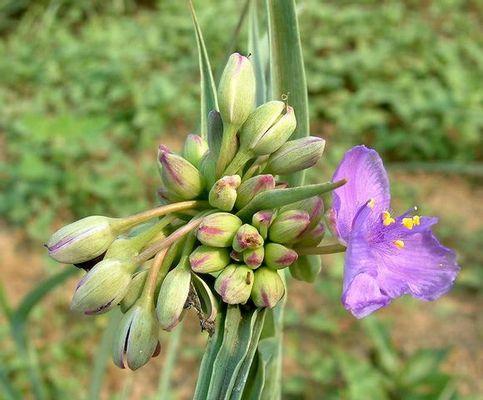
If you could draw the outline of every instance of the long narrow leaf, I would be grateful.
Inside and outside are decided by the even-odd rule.
[[[190,0],[189,4],[192,16],[195,31],[198,50],[200,74],[201,96],[201,136],[206,139],[208,130],[208,113],[212,110],[218,110],[218,106],[215,82],[213,78],[212,71],[208,54],[201,30],[196,15],[194,7],[191,0]]]
[[[5,400],[22,400],[22,395],[18,391],[13,385],[9,378],[7,373],[3,367],[3,362],[0,362],[0,393],[4,396]]]
[[[251,59],[254,67],[256,82],[256,104],[261,105],[267,101],[266,69],[268,61],[268,52],[264,45],[264,41],[266,41],[268,37],[261,38],[259,32],[258,9],[258,0],[250,0],[249,9],[249,21],[248,44],[249,53],[251,54]]]
[[[183,330],[183,322],[181,322],[174,331],[170,333],[167,344],[167,350],[164,364],[161,370],[156,399],[168,399],[173,398],[170,388],[173,371],[176,363],[179,347]]]

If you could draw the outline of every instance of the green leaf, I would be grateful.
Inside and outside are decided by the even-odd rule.
[[[415,353],[406,363],[400,377],[400,380],[404,386],[409,387],[420,384],[433,375],[447,355],[447,350],[442,350],[424,349]]]
[[[247,218],[259,210],[268,209],[275,209],[288,204],[331,191],[345,184],[344,180],[333,183],[329,182],[282,189],[267,190],[258,194],[244,207],[235,214],[242,219]]]
[[[196,274],[192,273],[192,282],[198,296],[202,310],[207,322],[211,323],[215,322],[218,311],[218,302],[212,291],[206,282]]]
[[[298,139],[309,135],[309,114],[307,88],[299,28],[296,12],[295,0],[266,0],[269,26],[270,60],[271,90],[273,99],[281,99],[284,95],[288,96],[288,102],[294,109],[297,120],[297,127],[291,139]],[[284,178],[293,186],[302,184],[305,175],[301,172]]]
[[[206,139],[208,130],[208,113],[212,110],[218,110],[218,105],[217,101],[216,88],[213,77],[209,57],[200,27],[196,15],[192,1],[190,0],[189,4],[192,16],[196,37],[198,50],[200,74],[201,96],[201,136]]]
[[[251,56],[251,60],[254,66],[256,85],[256,104],[261,105],[267,101],[267,93],[266,72],[268,65],[268,50],[267,35],[261,37],[259,33],[258,8],[258,0],[250,0],[249,7],[249,21],[248,44],[248,49]]]

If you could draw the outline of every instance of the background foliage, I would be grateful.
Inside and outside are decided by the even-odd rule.
[[[198,67],[192,23],[184,1],[53,1],[5,0],[0,2],[0,216],[20,241],[30,240],[30,249],[37,249],[56,225],[91,213],[122,215],[141,210],[154,202],[157,179],[153,161],[158,142],[172,143],[175,149],[188,131],[196,131],[199,102]],[[314,133],[329,139],[328,165],[333,165],[348,146],[363,142],[378,149],[387,161],[397,162],[404,168],[424,161],[423,168],[457,172],[472,167],[471,178],[457,179],[458,187],[474,187],[481,177],[481,141],[483,126],[483,38],[481,31],[483,7],[479,1],[448,0],[428,1],[340,1],[298,0],[300,20]],[[463,378],[463,395],[477,396],[478,386],[455,373],[442,372],[451,340],[439,342],[441,350],[421,350],[424,340],[409,351],[388,337],[386,325],[393,322],[387,313],[383,322],[354,323],[339,306],[340,258],[328,259],[329,269],[325,270],[310,295],[317,306],[307,304],[305,286],[294,285],[287,319],[285,397],[289,399],[314,399],[323,391],[328,399],[457,399],[456,389]],[[59,342],[35,341],[40,353],[23,355],[9,338],[9,326],[0,325],[0,360],[6,367],[0,370],[0,379],[12,380],[23,394],[29,391],[28,359],[38,357],[51,398],[85,398],[93,349],[107,320],[80,320],[65,310],[66,291],[46,305],[33,308],[31,337],[55,336],[64,331]],[[462,221],[462,216],[434,201],[426,209],[445,218],[439,233],[447,244],[457,248],[465,269],[456,293],[463,309],[451,303],[435,308],[434,314],[424,314],[434,322],[469,310],[470,304],[481,304],[481,227]],[[241,2],[206,0],[194,2],[214,67],[221,67],[230,47],[245,51],[245,32],[235,41],[234,30],[244,6]],[[433,196],[444,184],[450,193],[454,180],[431,186],[426,178],[396,186],[396,195],[403,208]],[[194,372],[201,352],[202,343],[184,343],[181,362]],[[131,388],[120,389],[116,373],[110,372],[105,398],[119,398]],[[413,302],[406,300],[398,311],[409,319],[416,310]],[[38,259],[31,268],[51,271],[51,265]],[[53,312],[46,307],[55,307],[50,326],[41,321]],[[12,281],[0,277],[8,295]],[[325,164],[319,173],[329,174],[331,169]],[[0,301],[6,311],[9,301]],[[187,327],[196,336],[196,326]]]

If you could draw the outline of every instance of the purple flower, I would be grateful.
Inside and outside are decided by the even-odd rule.
[[[376,151],[362,146],[356,146],[345,154],[334,175],[333,180],[347,179],[348,183],[333,192],[333,213],[336,233],[347,246],[345,261],[342,302],[345,308],[358,318],[366,316],[378,309],[387,305],[394,299],[408,293],[416,298],[428,301],[436,299],[450,290],[460,269],[456,262],[456,255],[453,251],[441,245],[431,231],[431,227],[437,222],[437,218],[415,215],[416,207],[397,217],[390,216],[390,195],[388,178],[380,157]]]

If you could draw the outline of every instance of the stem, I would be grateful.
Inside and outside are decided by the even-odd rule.
[[[167,216],[161,220],[154,225],[138,235],[131,239],[131,243],[139,250],[143,247],[148,243],[158,236],[164,227],[170,224],[176,218],[173,216]]]
[[[242,150],[240,149],[237,153],[234,158],[226,169],[223,174],[223,176],[236,174],[253,156],[252,156],[251,152]]]
[[[331,254],[345,252],[347,247],[339,243],[336,244],[334,244],[317,247],[299,248],[295,248],[294,250],[300,255],[312,255]]]
[[[225,169],[231,159],[235,156],[237,144],[236,138],[237,128],[236,126],[229,124],[231,125],[224,126],[224,128],[220,150],[216,166],[216,177],[219,178],[222,176]]]
[[[248,169],[243,176],[242,181],[245,181],[255,175],[257,171],[261,166],[266,161],[268,157],[266,156],[259,156]]]
[[[208,206],[208,202],[204,201],[194,200],[188,201],[180,202],[162,206],[149,210],[136,214],[126,218],[121,219],[120,224],[120,230],[126,230],[134,226],[142,223],[150,219],[168,214],[179,211]]]
[[[162,265],[167,252],[168,252],[168,248],[166,248],[157,253],[155,257],[145,284],[142,295],[147,303],[152,303],[153,298],[155,289],[156,288],[157,278],[159,271]]]

